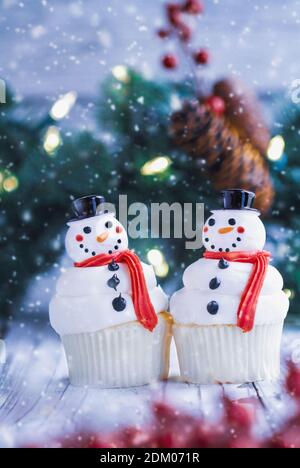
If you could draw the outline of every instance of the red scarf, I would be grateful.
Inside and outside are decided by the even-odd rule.
[[[238,310],[237,319],[237,326],[241,328],[245,332],[251,331],[254,325],[257,302],[264,282],[270,257],[270,253],[266,251],[254,251],[250,252],[244,251],[231,252],[227,253],[221,252],[214,252],[208,251],[203,254],[206,259],[222,259],[232,262],[251,263],[253,266],[249,279],[243,292],[241,298]]]
[[[133,302],[136,316],[140,323],[148,330],[153,331],[158,321],[155,311],[150,299],[141,263],[137,255],[133,251],[127,250],[112,254],[100,254],[78,263],[74,263],[75,267],[94,267],[105,266],[113,262],[118,263],[125,263],[129,269],[131,281]]]

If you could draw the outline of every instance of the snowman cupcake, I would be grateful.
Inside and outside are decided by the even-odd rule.
[[[113,215],[104,210],[105,199],[99,196],[90,196],[75,200],[72,205],[77,218],[69,222],[65,245],[68,255],[74,262],[74,266],[66,270],[58,280],[55,296],[50,303],[50,321],[52,326],[62,339],[67,359],[71,383],[75,385],[87,385],[107,387],[126,387],[146,384],[156,380],[166,378],[168,374],[170,337],[170,318],[165,312],[168,307],[168,300],[161,288],[157,286],[155,275],[152,267],[142,263],[134,252],[128,249],[128,239],[126,231]]]
[[[252,208],[255,194],[239,189],[223,191],[224,209],[214,211],[205,224],[203,230],[203,240],[206,250],[204,257],[187,268],[183,277],[184,288],[174,294],[171,300],[170,308],[174,321],[173,329],[179,360],[182,379],[189,382],[205,384],[214,383],[237,383],[277,378],[279,374],[280,356],[280,347],[283,323],[288,311],[289,303],[286,294],[282,291],[283,281],[279,272],[269,264],[270,254],[263,250],[266,238],[265,228],[259,217],[259,212]]]

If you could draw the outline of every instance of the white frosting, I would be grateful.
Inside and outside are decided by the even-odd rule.
[[[203,259],[197,261],[186,269],[183,278],[185,287],[174,294],[170,303],[170,309],[175,322],[183,324],[211,325],[220,324],[237,325],[237,313],[242,293],[247,283],[252,266],[246,263],[230,262],[228,268],[222,270],[218,266],[219,260]],[[287,296],[282,290],[283,282],[282,276],[273,266],[269,265],[263,287],[257,305],[255,319],[255,324],[277,323],[283,321],[287,314],[289,303]],[[219,308],[217,314],[212,316],[207,310],[207,304],[212,301],[217,301]],[[209,288],[209,282],[216,277],[220,282],[220,286],[213,290]]]
[[[215,210],[206,222],[203,228],[203,243],[206,249],[210,251],[241,251],[262,250],[265,244],[266,238],[266,232],[263,224],[259,217],[259,212],[247,210]]]
[[[184,288],[174,294],[170,303],[170,310],[176,323],[182,324],[211,325],[222,324],[237,325],[237,314],[241,297],[249,278],[253,265],[248,263],[230,262],[228,268],[223,269],[219,268],[219,260],[208,259],[202,258],[186,269],[183,276]],[[208,219],[203,228],[203,239],[204,245],[208,251],[218,252],[247,251],[263,250],[266,238],[265,229],[257,211],[245,210],[216,210]],[[257,304],[254,324],[264,324],[279,323],[283,321],[287,314],[289,306],[288,298],[282,290],[283,286],[283,280],[279,272],[273,266],[269,265],[262,289]],[[208,312],[208,304],[213,301],[217,302],[218,310],[214,315]],[[215,289],[210,288],[210,283],[213,278],[218,285]]]
[[[115,273],[120,281],[117,290],[118,294],[123,293],[131,294],[131,284],[129,271],[127,265],[123,264],[119,264],[119,269],[115,272],[110,271],[107,266],[97,267],[79,268],[73,267],[66,270],[60,277],[57,282],[56,289],[57,295],[62,296],[82,296],[93,295],[102,293],[106,294],[112,292],[114,298],[116,295],[115,291],[108,287],[107,283]],[[157,285],[155,274],[152,266],[142,263],[145,278],[148,290],[154,289]]]
[[[65,335],[89,332],[94,332],[101,329],[137,320],[131,296],[131,286],[129,272],[126,265],[120,264],[119,269],[115,272],[109,271],[108,266],[85,268],[70,268],[61,276],[57,283],[57,289],[56,294],[50,304],[50,322],[55,331],[62,336]],[[155,274],[152,267],[146,264],[142,264],[145,277],[149,292],[150,298],[156,312],[156,314],[168,309],[168,299],[161,288],[157,286]],[[112,301],[121,293],[126,302],[126,307],[124,311],[118,312],[113,308]],[[116,273],[120,281],[116,291],[108,286],[107,282],[114,274]]]
[[[211,291],[209,287],[209,283],[211,279],[217,277],[221,282],[220,286],[216,289],[213,292],[215,296],[220,294],[223,295],[227,293],[231,295],[241,295],[248,281],[253,265],[246,263],[230,262],[230,266],[226,269],[221,269],[218,267],[219,261],[202,258],[191,265],[186,269],[183,275],[183,280],[184,286],[188,289],[196,289],[203,292]],[[262,294],[272,294],[281,290],[283,286],[283,278],[277,269],[270,265],[269,265],[261,293]]]
[[[93,255],[112,253],[128,249],[128,237],[125,229],[120,222],[116,219],[112,213],[107,213],[80,220],[78,220],[68,223],[69,228],[66,237],[65,244],[66,250],[70,258],[75,262],[80,262],[93,256]]]

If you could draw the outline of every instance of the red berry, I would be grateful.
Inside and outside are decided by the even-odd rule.
[[[289,363],[289,372],[286,381],[286,387],[288,391],[292,396],[296,398],[300,398],[300,368],[298,368],[295,364],[291,363]]]
[[[157,32],[158,36],[162,39],[164,39],[170,36],[171,32],[170,30],[164,29],[159,29]]]
[[[250,430],[254,422],[254,413],[250,409],[238,402],[229,400],[228,398],[224,398],[224,403],[225,413],[228,424],[234,428],[242,431],[246,431]]]
[[[166,54],[162,59],[162,63],[165,68],[170,69],[174,69],[176,68],[178,64],[178,60],[176,56],[172,54]]]
[[[198,0],[187,0],[184,5],[182,10],[186,13],[191,14],[195,14],[195,15],[203,13],[204,7],[202,2]]]
[[[248,435],[249,436],[243,436],[238,435],[237,437],[232,437],[228,444],[230,446],[227,448],[244,449],[261,448],[261,444],[260,441],[253,437]]]
[[[192,36],[192,32],[191,28],[186,25],[183,23],[179,26],[178,27],[179,35],[180,39],[184,42],[188,42],[191,38]]]
[[[181,9],[180,5],[173,3],[171,3],[167,5],[167,15],[170,22],[173,26],[178,27],[181,23]]]
[[[205,100],[205,104],[211,109],[211,111],[220,116],[221,115],[225,112],[225,103],[223,99],[218,96],[216,96],[212,95]]]
[[[199,51],[194,54],[194,59],[197,64],[205,65],[206,64],[209,62],[210,58],[209,52],[205,49],[200,49]]]

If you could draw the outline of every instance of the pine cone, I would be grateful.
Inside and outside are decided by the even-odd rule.
[[[228,188],[241,188],[256,192],[255,206],[263,213],[268,212],[273,200],[274,192],[266,160],[251,143],[241,141],[236,130],[230,127],[224,118],[215,116],[208,107],[197,102],[184,104],[183,109],[172,116],[171,133],[176,145],[192,156],[203,159],[216,191]]]
[[[260,104],[255,94],[244,85],[240,80],[231,78],[222,80],[215,83],[212,94],[222,98],[225,104],[225,118],[230,125],[235,128],[239,135],[240,139],[246,142],[250,142],[263,156],[266,153],[270,139],[270,134],[265,122]]]

